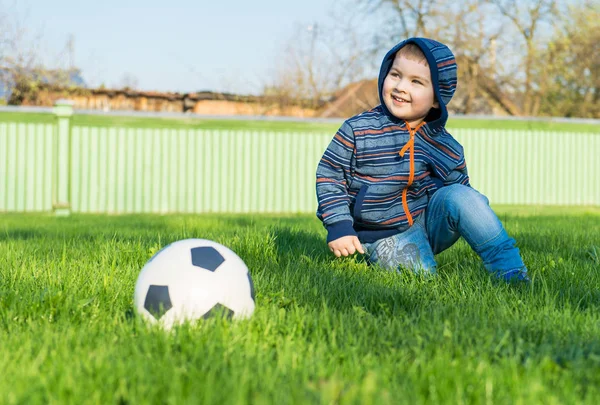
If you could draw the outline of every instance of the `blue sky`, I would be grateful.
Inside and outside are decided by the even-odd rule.
[[[74,64],[82,69],[84,78],[91,85],[119,86],[127,75],[131,76],[141,90],[151,90],[188,92],[202,90],[225,91],[241,94],[260,91],[273,71],[278,52],[289,42],[296,26],[327,21],[333,0],[308,0],[296,1],[274,0],[181,0],[177,1],[137,0],[107,0],[99,1],[71,0],[20,0],[10,5],[2,4],[9,19],[17,20],[27,28],[30,39],[39,34],[45,64],[66,66],[68,62],[64,49],[70,35],[74,38]]]

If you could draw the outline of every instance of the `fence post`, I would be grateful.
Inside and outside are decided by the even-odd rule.
[[[70,197],[71,197],[70,185],[71,147],[71,131],[70,120],[73,113],[73,103],[71,100],[59,99],[54,104],[53,112],[57,118],[57,131],[54,142],[53,156],[54,160],[53,187],[53,210],[55,215],[64,216],[70,215],[71,211]]]

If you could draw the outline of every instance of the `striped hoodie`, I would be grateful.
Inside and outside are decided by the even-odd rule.
[[[444,128],[448,115],[446,106],[454,94],[457,82],[457,68],[454,56],[448,47],[438,42],[423,38],[411,38],[398,44],[387,53],[381,65],[378,82],[380,105],[345,121],[335,135],[318,164],[316,176],[316,188],[318,203],[317,215],[328,231],[327,242],[349,235],[357,235],[362,243],[367,243],[402,232],[409,228],[425,210],[432,194],[441,187],[455,183],[470,185],[462,147]],[[411,129],[408,123],[392,115],[385,105],[382,92],[384,81],[392,65],[397,51],[409,42],[418,45],[426,57],[431,73],[432,84],[440,109],[432,109],[421,126]]]

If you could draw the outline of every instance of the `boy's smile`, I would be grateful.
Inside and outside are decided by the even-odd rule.
[[[394,104],[402,105],[404,103],[409,103],[410,101],[396,94],[392,93],[392,99],[394,100]]]
[[[383,83],[383,96],[385,104],[388,109],[395,117],[406,120],[410,125],[413,128],[422,122],[429,112],[432,107],[439,107],[438,103],[434,101],[434,94],[429,67],[425,64],[398,54],[397,54],[391,67]]]

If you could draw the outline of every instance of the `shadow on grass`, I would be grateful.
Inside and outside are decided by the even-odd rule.
[[[19,240],[39,239],[43,239],[48,237],[49,233],[35,230],[27,229],[11,229],[4,232],[0,233],[0,241]]]
[[[0,241],[19,240],[33,240],[38,239],[45,242],[60,240],[86,241],[109,240],[127,241],[132,240],[140,241],[140,230],[144,231],[144,237],[168,233],[169,229],[168,224],[158,222],[149,216],[122,216],[74,215],[66,218],[58,217],[43,216],[24,221],[18,224],[5,223],[5,228],[0,231]],[[100,221],[98,227],[92,228],[93,221]]]
[[[588,248],[595,246],[600,246],[600,216],[582,215],[574,216],[570,215],[556,216],[540,216],[524,218],[511,218],[507,231],[516,239],[518,247],[522,250],[544,255],[571,257],[585,259]],[[517,221],[520,228],[514,229],[509,225]]]
[[[479,262],[476,272],[465,269],[448,269],[433,277],[422,277],[407,273],[399,274],[368,265],[362,255],[358,254],[350,258],[335,258],[328,250],[324,235],[285,227],[274,227],[275,242],[279,265],[282,271],[278,278],[271,278],[282,290],[291,284],[299,287],[285,290],[285,295],[300,305],[319,307],[324,304],[329,308],[344,310],[357,306],[364,308],[373,314],[389,314],[391,309],[403,311],[419,311],[435,306],[451,306],[444,297],[438,297],[438,294],[460,295],[459,289],[470,289],[472,293],[484,284],[503,290],[502,295],[509,291],[508,299],[518,299],[536,305],[542,305],[545,300],[560,308],[569,308],[580,311],[596,308],[600,299],[600,292],[585,283],[585,280],[547,280],[548,274],[536,274],[533,285],[526,285],[518,282],[509,285],[487,273]],[[464,272],[466,281],[460,285],[457,284],[457,278],[461,278]],[[327,294],[318,293],[327,290]]]
[[[282,290],[271,290],[271,298],[276,297],[283,289],[285,297],[280,299],[280,304],[284,306],[292,302],[302,306],[321,308],[325,306],[330,309],[345,312],[354,308],[359,308],[374,315],[385,314],[389,315],[397,311],[403,312],[407,309],[417,310],[421,307],[429,306],[431,302],[418,301],[413,294],[403,294],[404,290],[400,281],[405,279],[410,283],[428,283],[427,279],[412,275],[401,275],[368,265],[361,254],[346,258],[335,258],[328,249],[323,235],[281,227],[273,229],[276,237],[275,241],[279,263],[282,272],[277,279],[272,278],[274,287]]]
[[[280,227],[274,229],[276,236],[275,242],[281,273],[264,281],[264,288],[259,302],[264,305],[309,308],[318,312],[327,311],[339,314],[355,314],[357,319],[364,316],[373,318],[376,325],[389,325],[392,318],[400,319],[399,324],[424,336],[424,344],[432,350],[440,344],[447,345],[459,355],[476,349],[492,361],[498,360],[515,359],[522,364],[541,364],[552,372],[554,368],[572,368],[574,363],[583,362],[598,364],[600,357],[600,338],[580,331],[589,329],[584,320],[578,320],[575,324],[565,323],[564,318],[575,312],[581,312],[584,319],[599,306],[600,293],[582,284],[575,284],[561,289],[554,283],[535,280],[533,285],[519,284],[508,284],[493,278],[483,270],[455,269],[431,279],[408,274],[398,274],[369,266],[358,258],[338,260],[329,253],[323,236],[314,233]],[[447,321],[454,329],[454,336],[449,344],[444,336]],[[409,332],[398,337],[398,344],[405,344]],[[465,281],[456,273],[465,270]],[[538,319],[550,316],[545,322]]]

